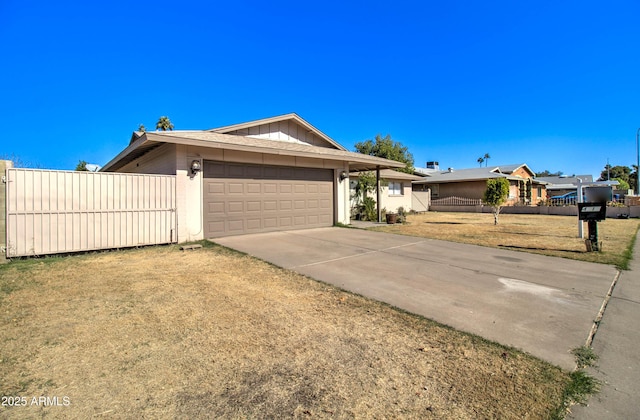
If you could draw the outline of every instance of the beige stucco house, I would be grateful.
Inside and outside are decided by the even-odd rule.
[[[328,226],[338,223],[348,224],[350,219],[349,175],[351,171],[371,170],[403,167],[402,163],[347,151],[344,147],[294,113],[280,116],[207,130],[135,132],[128,147],[104,166],[101,171],[176,175],[178,242],[240,234]]]
[[[421,202],[414,205],[415,198],[412,193],[412,181],[424,179],[419,176],[390,169],[380,170],[381,185],[380,192],[380,206],[388,212],[396,212],[401,206],[406,212],[418,208],[423,210],[424,206]],[[362,172],[352,172],[350,175],[352,208],[356,205],[355,188],[358,178]],[[370,196],[376,201],[377,194],[374,191]]]
[[[474,199],[482,199],[488,179],[501,178],[506,178],[510,184],[509,195],[507,205],[523,204],[528,205],[534,205],[546,199],[546,182],[540,181],[535,178],[535,174],[525,163],[520,164],[465,169],[455,169],[451,168],[445,171],[432,171],[419,181],[413,181],[414,189],[424,188],[431,190],[431,197],[433,201],[444,198],[455,197]]]

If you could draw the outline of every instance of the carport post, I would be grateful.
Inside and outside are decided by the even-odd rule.
[[[382,223],[382,216],[380,204],[381,204],[380,187],[381,187],[380,182],[380,166],[376,166],[376,199],[377,215],[377,219],[378,223]]]

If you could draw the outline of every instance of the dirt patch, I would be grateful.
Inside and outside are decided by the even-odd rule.
[[[382,231],[484,246],[497,247],[599,263],[610,264],[619,267],[625,265],[625,251],[637,232],[640,221],[636,219],[619,220],[610,218],[598,224],[599,238],[603,243],[602,252],[586,252],[584,240],[577,237],[578,229],[577,217],[530,215],[502,214],[498,226],[494,225],[492,214],[428,212],[423,214],[407,215],[407,224],[382,225],[371,229]],[[587,238],[588,231],[585,225],[584,234]]]
[[[395,417],[454,419],[459,418],[547,418],[560,403],[569,374],[543,361],[315,281],[246,256],[215,247],[183,252],[176,246],[13,263],[0,267],[0,355],[0,395],[27,399],[25,407],[0,407],[0,418],[86,418],[102,415],[115,418],[168,418]],[[46,397],[51,404],[32,404],[33,397]]]

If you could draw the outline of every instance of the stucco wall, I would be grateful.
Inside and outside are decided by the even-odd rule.
[[[155,174],[174,175],[176,172],[176,145],[172,144],[165,144],[134,160],[117,171],[117,172]]]
[[[486,183],[485,179],[480,181],[459,182],[442,184],[426,185],[430,188],[432,188],[432,196],[433,199],[456,196],[468,198],[481,199],[486,189]],[[436,196],[433,191],[438,190],[438,195]]]

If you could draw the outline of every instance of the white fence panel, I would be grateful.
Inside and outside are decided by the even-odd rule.
[[[29,256],[169,243],[176,242],[176,187],[175,176],[113,173],[98,173],[26,169],[7,169],[6,202],[7,257]]]

